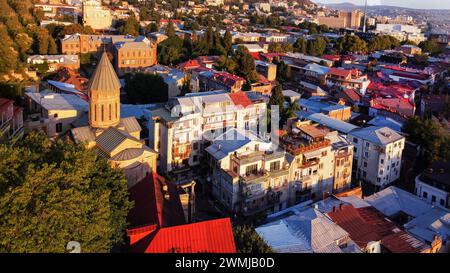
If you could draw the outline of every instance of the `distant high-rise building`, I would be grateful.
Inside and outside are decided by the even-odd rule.
[[[350,28],[357,29],[360,27],[361,23],[361,19],[363,15],[363,13],[357,10],[353,10],[355,11],[339,11],[338,16],[339,17],[329,16],[330,17],[325,16],[321,16],[317,17],[319,24],[324,24],[332,28]]]

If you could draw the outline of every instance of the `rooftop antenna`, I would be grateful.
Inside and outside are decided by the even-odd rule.
[[[366,25],[367,17],[366,19],[367,15],[367,0],[365,0],[364,16],[363,27],[363,31],[365,34],[366,30]]]

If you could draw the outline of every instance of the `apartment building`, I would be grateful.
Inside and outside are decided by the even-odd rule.
[[[381,34],[390,35],[402,41],[409,40],[414,42],[418,44],[419,43],[426,40],[426,36],[422,33],[421,29],[414,25],[400,24],[377,24],[375,32]]]
[[[162,107],[152,110],[150,114],[152,118],[149,125],[150,134],[149,139],[150,146],[159,153],[158,168],[160,172],[171,177],[175,181],[182,183],[189,182],[194,178],[199,178],[207,166],[201,163],[204,159],[204,148],[219,135],[231,128],[242,128],[257,132],[265,128],[259,122],[266,111],[267,99],[257,94],[248,94],[248,92],[228,93],[222,91],[216,92],[193,93],[183,97],[172,98]]]
[[[157,63],[157,47],[155,43],[151,42],[146,37],[141,36],[132,41],[124,41],[118,42],[114,44],[114,65],[117,73],[120,75],[154,65]]]
[[[288,130],[288,133],[280,138],[280,145],[293,157],[290,161],[290,175],[292,182],[290,186],[289,203],[294,204],[310,200],[320,200],[327,194],[333,193],[334,169],[334,154],[330,139],[326,138],[328,131],[326,128],[314,126],[308,122],[294,122]]]
[[[357,69],[348,70],[340,68],[331,68],[327,74],[326,82],[329,87],[337,87],[343,90],[348,88],[356,90],[365,95],[365,92],[370,83],[370,81],[367,76]]]
[[[178,96],[181,94],[181,89],[186,80],[186,74],[183,72],[177,69],[166,66],[158,65],[154,65],[147,68],[141,72],[152,74],[160,75],[163,79],[167,87],[167,98],[170,98]],[[160,91],[163,92],[163,90]]]
[[[276,79],[277,71],[277,67],[275,64],[262,61],[258,60],[255,61],[256,70],[259,74],[263,75],[269,81],[275,81]]]
[[[75,70],[79,69],[80,65],[79,55],[32,55],[27,58],[27,63],[33,65],[35,65],[48,64],[49,70],[50,71],[55,71],[61,68],[66,68]]]
[[[109,30],[112,26],[113,17],[111,11],[106,7],[102,6],[101,2],[94,0],[84,0],[82,4],[83,25],[91,27],[96,30]]]
[[[352,10],[354,11],[339,11],[338,16],[321,16],[317,17],[318,23],[327,25],[328,27],[335,28],[348,28],[357,29],[360,27],[363,14],[362,12],[357,10]]]
[[[415,178],[415,194],[423,200],[427,201],[426,202],[435,206],[439,206],[445,208],[450,208],[450,163],[446,162],[435,162],[428,168]]]
[[[238,92],[242,90],[242,86],[246,81],[245,79],[236,75],[231,74],[227,72],[219,72],[212,70],[208,70],[198,74],[198,88],[201,92],[219,90],[225,90],[231,93]]]
[[[273,147],[272,143],[261,139],[254,132],[234,128],[217,137],[210,146],[206,148],[207,158],[210,168],[209,189],[213,194],[229,212],[246,216],[265,211],[272,213],[285,209],[288,205],[289,181],[289,165],[287,161],[285,151],[277,149]]]
[[[113,49],[114,42],[125,41],[134,41],[134,37],[126,35],[94,35],[76,34],[71,35],[67,35],[61,39],[61,49],[63,54],[72,55],[82,54],[89,53],[98,53],[106,50],[112,53]]]
[[[317,85],[322,85],[325,81],[327,74],[330,70],[330,68],[325,66],[319,65],[315,63],[308,63],[310,64],[303,65],[293,64],[289,64],[291,71],[291,79],[292,83],[296,84],[300,84],[300,82],[306,82]]]
[[[305,114],[302,116],[308,116],[312,114],[321,113],[331,118],[340,120],[345,121],[349,121],[351,117],[351,107],[338,103],[329,100],[325,97],[311,97],[307,99],[300,99],[299,104],[301,111]]]
[[[23,137],[24,132],[23,121],[23,107],[15,106],[13,100],[8,99],[0,97],[0,140],[8,139],[9,140],[15,138],[19,138]]]
[[[78,96],[74,94],[55,93],[55,92],[48,90],[44,90],[41,92],[24,92],[27,108],[28,116],[25,122],[24,126],[26,134],[32,130],[43,130],[50,138],[59,136],[65,133],[72,128],[71,123],[75,121],[88,112],[89,107],[89,103]]]
[[[357,180],[372,184],[378,189],[383,189],[400,177],[400,173],[402,160],[402,153],[405,146],[405,138],[393,130],[387,127],[380,127],[372,126],[364,128],[352,130],[348,135],[348,139],[354,146],[354,176]]]

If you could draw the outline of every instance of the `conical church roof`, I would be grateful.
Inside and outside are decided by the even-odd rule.
[[[112,91],[119,90],[121,86],[120,82],[114,69],[108,57],[106,52],[104,52],[99,63],[96,68],[89,82],[88,86],[88,90],[105,91]]]

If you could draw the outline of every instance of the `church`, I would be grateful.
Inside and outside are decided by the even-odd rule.
[[[157,153],[149,147],[145,145],[145,141],[140,139],[140,133],[142,129],[135,117],[120,118],[120,83],[116,73],[106,53],[104,53],[91,78],[88,85],[89,106],[88,117],[88,126],[73,128],[71,132],[73,138],[76,143],[84,143],[89,149],[93,149],[98,155],[107,159],[112,167],[122,169],[128,182],[129,188],[153,172],[156,172]]]

